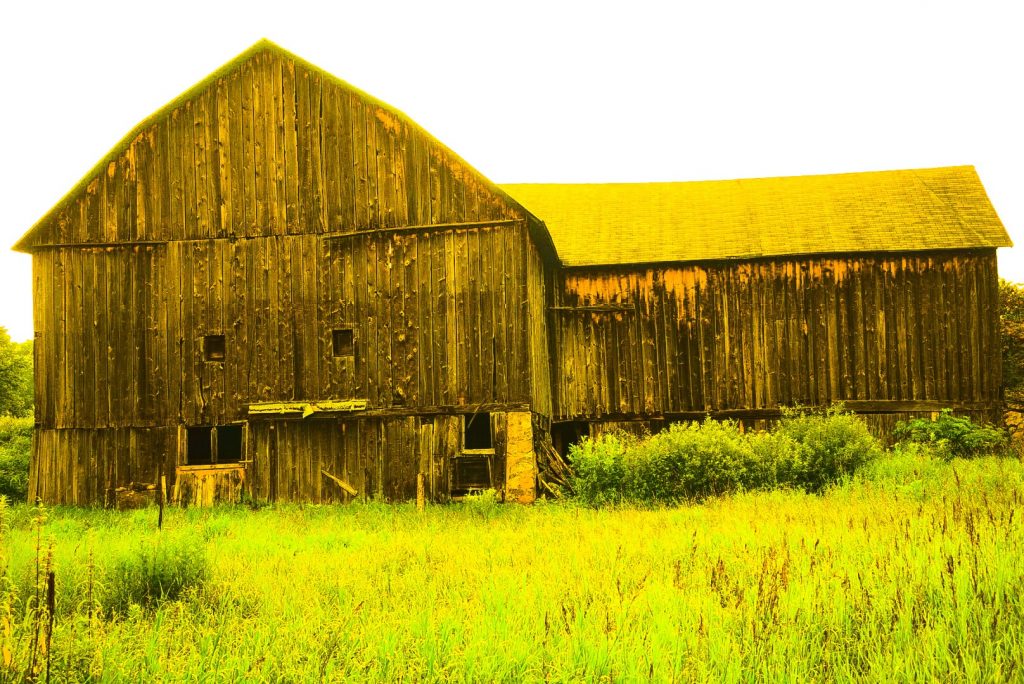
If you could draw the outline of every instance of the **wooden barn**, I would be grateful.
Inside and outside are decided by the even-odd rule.
[[[507,185],[503,188],[546,222],[562,264],[556,273],[551,312],[555,443],[611,428],[655,431],[666,422],[726,416],[760,428],[787,406],[828,406],[839,401],[863,416],[884,435],[900,420],[949,408],[983,421],[1001,421],[1001,380],[996,248],[1012,244],[972,166],[946,168],[707,182],[568,185]]]
[[[667,421],[717,415],[764,422],[790,404],[823,405],[842,400],[884,429],[895,418],[947,407],[994,419],[1000,400],[995,248],[1011,244],[971,167],[743,181],[609,185],[495,185],[399,112],[264,40],[140,124],[15,245],[33,256],[37,419],[29,496],[56,503],[110,503],[121,489],[153,487],[162,480],[183,504],[247,495],[258,500],[348,501],[360,498],[447,500],[487,486],[525,503],[537,495],[538,471],[557,465],[553,447],[611,427],[656,429]]]

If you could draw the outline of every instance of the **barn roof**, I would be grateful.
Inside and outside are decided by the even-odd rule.
[[[721,181],[591,184],[507,184],[500,186],[546,224],[565,266],[581,266],[755,258],[818,253],[889,252],[1006,247],[1012,244],[973,167],[957,167]]]

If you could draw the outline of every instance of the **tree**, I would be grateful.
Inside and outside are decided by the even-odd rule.
[[[6,328],[0,326],[0,416],[31,416],[33,411],[34,392],[33,379],[33,353],[31,341],[16,343],[12,341]]]
[[[1000,314],[1000,322],[1002,341],[1002,358],[1003,384],[1006,400],[1012,404],[1024,404],[1024,285],[1000,279],[999,286]]]

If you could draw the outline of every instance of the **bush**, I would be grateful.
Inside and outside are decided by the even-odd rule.
[[[33,429],[33,418],[0,417],[0,496],[4,496],[13,501],[24,501],[27,497],[29,467],[31,455],[31,441]]]
[[[822,413],[807,413],[796,410],[786,410],[782,419],[774,429],[775,434],[790,438],[798,446],[791,458],[783,464],[785,482],[811,491],[819,491],[827,485],[835,482],[882,454],[882,446],[875,437],[870,434],[864,421],[855,415],[844,412],[843,408],[837,405]]]
[[[703,423],[673,424],[666,430],[643,440],[624,434],[606,434],[597,439],[587,439],[569,448],[574,473],[571,484],[577,498],[584,503],[596,506],[619,503],[651,504],[672,504],[741,490],[766,489],[789,485],[815,492],[849,474],[882,453],[881,445],[868,431],[863,420],[836,407],[823,413],[788,412],[771,431],[743,433],[736,422],[707,420]]]
[[[947,460],[957,457],[970,458],[1004,452],[1009,442],[1005,431],[988,425],[980,426],[972,422],[969,418],[954,416],[951,409],[943,409],[936,419],[917,419],[899,422],[894,430],[894,435],[898,440],[932,445],[941,456]]]
[[[666,430],[638,443],[629,452],[626,459],[631,500],[646,503],[675,503],[688,499],[701,498],[733,491],[747,484],[748,463],[753,459],[750,447],[735,422],[707,420],[703,423],[673,424]]]
[[[629,497],[626,480],[627,470],[625,462],[625,452],[636,444],[636,438],[623,433],[607,433],[595,439],[587,438],[576,444],[570,446],[569,454],[573,467],[573,475],[571,485],[576,497],[582,501],[595,506],[626,501]]]
[[[489,519],[494,517],[500,512],[498,492],[494,488],[489,488],[469,495],[464,498],[464,503],[467,508],[480,517],[484,519]]]
[[[125,614],[132,605],[151,608],[165,601],[174,600],[185,594],[188,590],[201,588],[207,577],[208,567],[205,549],[198,540],[161,533],[152,539],[145,541],[128,554],[114,561],[109,567],[106,579],[104,607],[113,613]]]

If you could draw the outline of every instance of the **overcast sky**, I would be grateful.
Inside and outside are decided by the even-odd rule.
[[[152,3],[4,3],[0,13],[0,56],[5,67],[0,124],[3,140],[0,162],[0,322],[18,340],[32,337],[30,258],[7,249],[135,124],[263,36],[401,110],[496,182],[578,182],[722,179],[974,164],[1013,240],[1024,245],[1024,113],[1020,87],[1024,55],[1023,24],[1008,2],[752,2],[600,3],[516,2],[499,6],[484,2],[253,2],[230,4],[207,0]],[[998,254],[1002,276],[1024,282],[1024,259],[1005,248]]]

